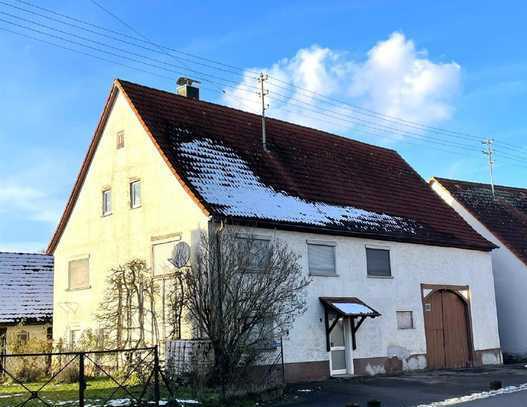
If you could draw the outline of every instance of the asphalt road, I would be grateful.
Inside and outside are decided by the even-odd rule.
[[[502,382],[503,386],[517,386],[527,383],[527,369],[523,365],[502,367],[422,372],[410,373],[395,377],[381,376],[363,378],[333,379],[320,383],[309,383],[297,385],[290,387],[285,398],[272,406],[311,407],[344,407],[352,403],[357,403],[362,407],[366,407],[368,400],[380,400],[383,407],[412,407],[489,390],[489,383],[498,380]],[[521,392],[503,395],[488,399],[469,402],[457,405],[471,407],[498,406],[527,406],[527,390]]]

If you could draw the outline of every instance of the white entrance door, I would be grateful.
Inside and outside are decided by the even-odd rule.
[[[345,325],[346,327],[345,321],[341,318],[333,328],[330,334],[330,374],[332,375],[347,374],[347,363],[346,344]],[[330,325],[334,322],[330,320]]]

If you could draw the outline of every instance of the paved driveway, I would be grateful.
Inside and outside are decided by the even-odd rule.
[[[500,380],[504,386],[517,386],[527,383],[527,369],[523,365],[494,368],[453,370],[412,373],[394,377],[379,376],[375,377],[342,379],[331,379],[326,382],[314,384],[296,385],[290,388],[286,398],[274,406],[317,407],[343,407],[352,402],[358,403],[361,407],[366,405],[368,400],[376,399],[381,401],[383,407],[407,407],[433,403],[456,397],[489,390],[489,383],[496,380]],[[502,395],[487,399],[468,402],[461,405],[469,407],[480,407],[508,405],[505,401],[510,402],[512,406],[516,405],[527,406],[527,390],[516,393]]]

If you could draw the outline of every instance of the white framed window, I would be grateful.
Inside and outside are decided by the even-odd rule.
[[[396,311],[397,324],[397,328],[402,330],[403,329],[413,329],[414,327],[413,311]]]
[[[319,276],[336,276],[336,245],[334,242],[314,241],[307,241],[308,257],[308,266],[310,275]]]
[[[369,247],[367,245],[366,250],[367,272],[368,277],[392,277],[391,271],[390,250],[385,248]]]
[[[68,289],[72,290],[85,289],[90,288],[89,277],[89,258],[85,258],[77,259],[69,261],[68,266]]]
[[[132,208],[136,208],[140,207],[142,203],[141,196],[141,181],[139,180],[135,180],[131,182],[130,183],[130,207]]]
[[[252,236],[238,235],[236,238],[238,242],[239,252],[247,256],[247,271],[254,272],[260,271],[264,269],[269,258],[270,254],[270,238],[262,236]]]
[[[102,216],[106,216],[111,214],[112,212],[112,204],[111,199],[112,195],[111,193],[111,189],[107,188],[109,189],[104,189],[102,192]]]
[[[124,130],[121,130],[116,133],[116,148],[119,149],[124,148],[125,143],[124,138],[125,134]]]

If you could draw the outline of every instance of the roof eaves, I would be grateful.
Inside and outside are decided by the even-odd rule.
[[[59,242],[63,232],[68,222],[85,179],[90,165],[96,150],[110,112],[117,95],[117,89],[114,84],[113,84],[103,110],[101,114],[91,142],[76,179],[74,186],[71,192],[64,210],[50,242],[47,247],[46,254],[53,254],[54,251]]]

